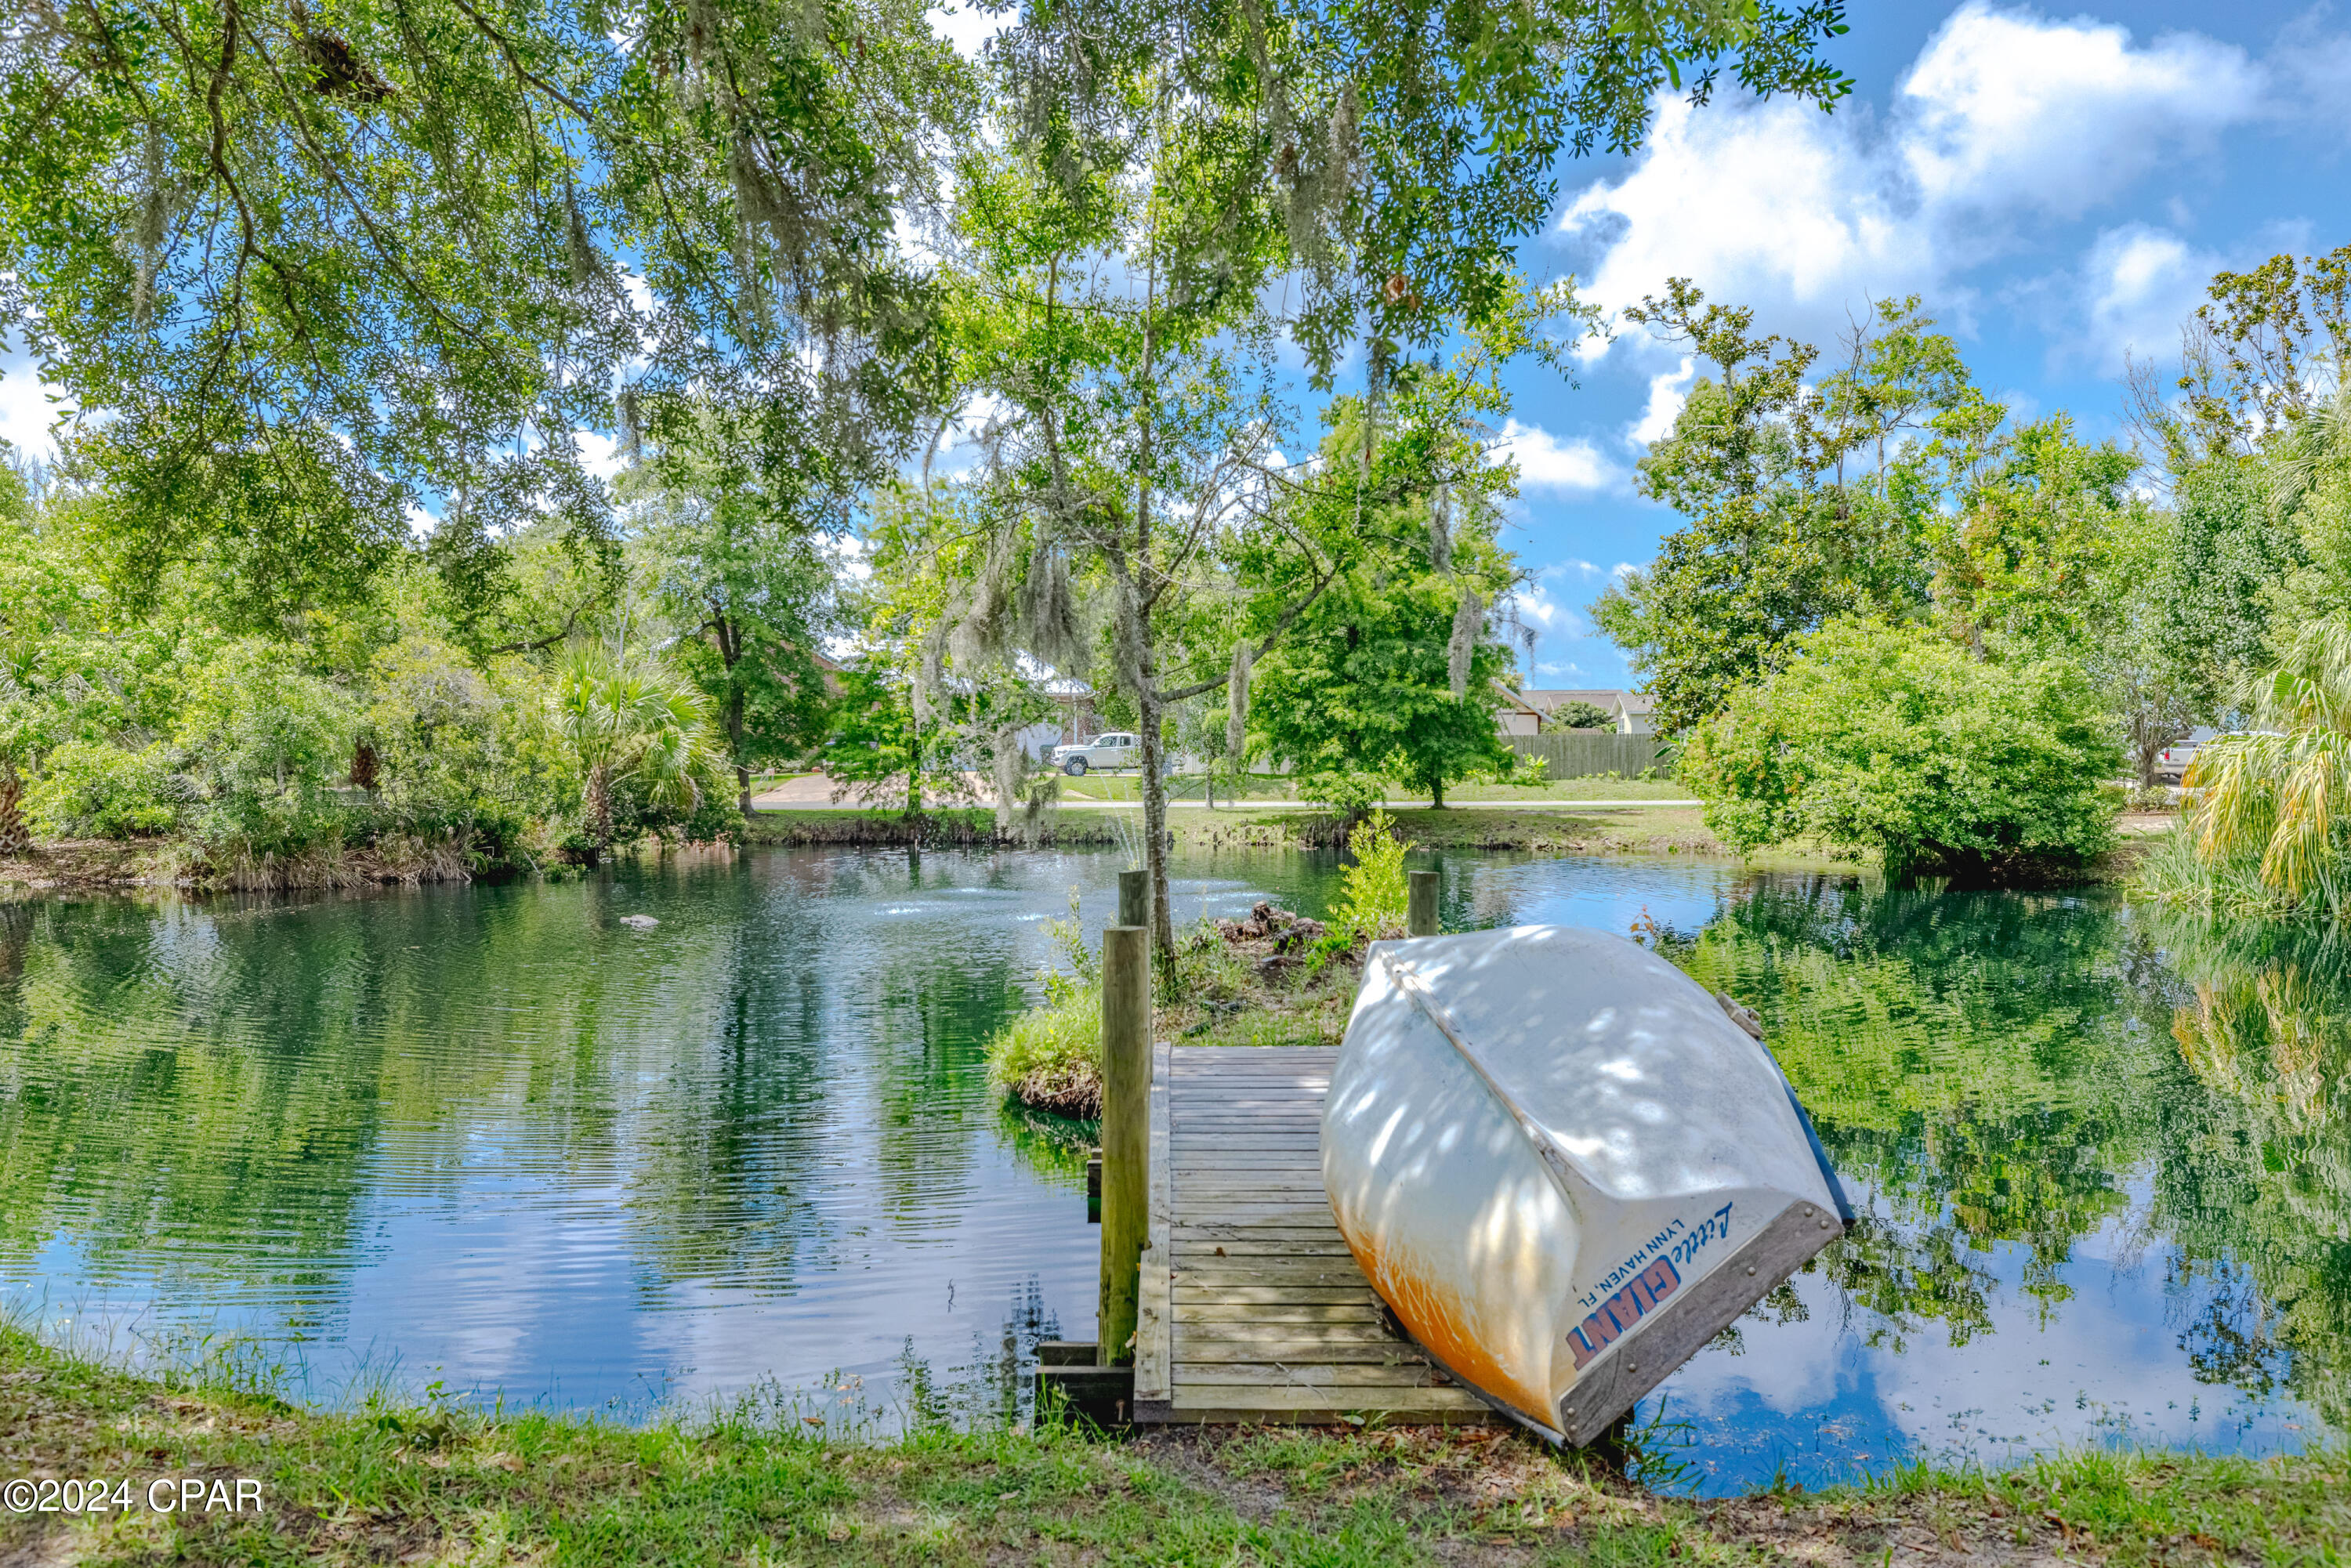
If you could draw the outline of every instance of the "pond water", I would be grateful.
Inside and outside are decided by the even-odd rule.
[[[916,1403],[1002,1410],[1038,1337],[1092,1337],[1096,1265],[1076,1133],[1006,1109],[985,1087],[981,1044],[1028,998],[1074,886],[1090,928],[1112,912],[1115,855],[767,852],[672,860],[584,881],[284,900],[54,899],[0,904],[0,1312],[123,1357],[230,1353],[313,1399],[351,1398],[380,1383],[631,1412],[758,1391],[841,1423]],[[2351,1421],[2351,970],[2333,951],[2151,917],[2111,897],[1894,891],[1848,879],[1748,874],[1700,860],[1450,858],[1444,866],[1449,925],[1557,921],[1642,933],[1705,981],[1757,1007],[1864,1218],[1861,1227],[1666,1384],[1641,1409],[1666,1470],[1708,1492],[1791,1477],[1813,1484],[1922,1455],[2001,1461],[2051,1444],[2109,1441],[2261,1452],[2319,1443]],[[1236,913],[1265,894],[1319,914],[1334,873],[1318,856],[1223,856],[1179,863],[1178,916]]]

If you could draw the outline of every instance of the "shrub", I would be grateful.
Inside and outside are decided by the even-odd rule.
[[[2096,698],[2078,668],[2054,661],[2013,665],[1987,663],[1926,629],[1845,619],[1826,624],[1775,674],[1735,687],[1725,708],[1697,726],[1681,758],[1680,779],[1705,800],[1708,827],[1740,852],[1810,835],[1838,850],[1874,855],[1890,873],[1933,869],[1965,873],[2032,865],[2079,866],[2112,847],[2114,810],[2099,788],[2122,769],[2121,751]]]
[[[1092,1116],[1100,1113],[1102,1095],[1101,1030],[1102,998],[1099,988],[1065,982],[1050,989],[1047,1002],[1017,1017],[996,1034],[985,1048],[991,1084],[1031,1105],[1069,1115]]]
[[[51,752],[29,795],[28,807],[35,823],[46,836],[119,839],[165,833],[177,823],[181,805],[193,796],[190,785],[172,771],[169,749],[159,745],[134,753],[103,742],[72,741]]]
[[[1081,920],[1081,889],[1072,883],[1068,895],[1069,918],[1046,922],[1045,929],[1070,971],[1040,970],[1044,1002],[1001,1028],[984,1049],[991,1084],[1030,1105],[1068,1115],[1091,1117],[1100,1113],[1102,1091],[1100,956],[1089,942]]]
[[[1371,940],[1405,932],[1407,909],[1407,886],[1403,862],[1409,845],[1394,831],[1393,822],[1384,810],[1375,810],[1354,825],[1347,844],[1353,862],[1342,871],[1340,900],[1333,909],[1328,925],[1352,940]]]
[[[355,706],[342,689],[303,670],[289,650],[248,639],[224,648],[192,681],[175,737],[205,804],[193,813],[193,835],[214,858],[287,853],[313,846],[340,844],[355,820],[366,814],[334,791],[350,764],[359,724]]]
[[[1357,771],[1316,773],[1300,780],[1300,793],[1303,798],[1353,821],[1379,808],[1385,796],[1386,780],[1377,774]]]
[[[1614,730],[1614,722],[1612,716],[1595,705],[1578,700],[1562,704],[1552,713],[1547,722],[1551,728],[1560,731]]]
[[[2240,694],[2254,724],[2247,732],[2220,737],[2200,748],[2184,781],[2195,796],[2186,821],[2139,868],[2139,890],[2157,898],[2248,916],[2318,915],[2340,921],[2351,908],[2351,620],[2323,617],[2297,630],[2278,665],[2252,681]]]

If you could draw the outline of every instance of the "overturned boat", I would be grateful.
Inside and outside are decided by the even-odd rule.
[[[1529,926],[1374,945],[1323,1109],[1320,1145],[1325,1186],[1341,1231],[1367,1278],[1416,1341],[1458,1380],[1550,1439],[1590,1443],[1656,1385],[1846,1228],[1852,1213],[1807,1118],[1749,1016],[1638,944],[1599,932],[1564,926]]]

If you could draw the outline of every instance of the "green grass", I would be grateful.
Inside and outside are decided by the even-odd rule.
[[[1447,789],[1447,803],[1508,803],[1528,800],[1695,800],[1686,789],[1669,780],[1644,780],[1579,777],[1527,784],[1463,784]],[[1089,801],[1140,801],[1140,781],[1132,774],[1091,774],[1081,779],[1063,778],[1059,784],[1064,800]],[[1248,803],[1293,802],[1290,779],[1275,776],[1259,776],[1250,780],[1244,798]],[[1391,800],[1405,801],[1426,797],[1410,785],[1391,782],[1386,792]],[[1202,799],[1196,779],[1176,779],[1170,785],[1182,785],[1181,800],[1195,805]],[[1236,800],[1221,783],[1217,792],[1218,809]]]
[[[1109,1441],[1055,1427],[959,1433],[932,1427],[887,1443],[842,1440],[783,1400],[758,1401],[635,1427],[580,1416],[381,1403],[355,1413],[319,1413],[227,1389],[127,1376],[0,1328],[0,1481],[34,1477],[198,1477],[263,1483],[257,1511],[0,1514],[0,1562],[114,1563],[946,1564],[1014,1563],[1360,1565],[1876,1563],[1928,1556],[2147,1563],[2341,1563],[2351,1545],[2351,1467],[2341,1451],[2270,1462],[2087,1452],[2001,1472],[1915,1469],[1865,1488],[1700,1502],[1654,1496],[1583,1455],[1556,1456],[1519,1435],[1421,1428],[1352,1431],[1222,1429]]]

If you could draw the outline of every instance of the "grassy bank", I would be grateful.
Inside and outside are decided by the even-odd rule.
[[[1524,784],[1462,784],[1447,789],[1447,804],[1506,804],[1531,801],[1579,800],[1694,800],[1687,790],[1670,781],[1582,777]],[[1077,801],[1139,801],[1139,781],[1133,774],[1091,774],[1080,779],[1062,778],[1058,785],[1062,800]],[[1219,785],[1217,795],[1219,809],[1233,804],[1296,801],[1294,779],[1259,775],[1249,779],[1238,795],[1228,786]],[[1197,779],[1180,775],[1170,780],[1171,795],[1191,804],[1199,804],[1203,795]],[[1394,800],[1410,801],[1414,791],[1404,786],[1393,786],[1387,792]]]
[[[327,842],[287,853],[212,857],[184,841],[172,840],[65,841],[42,843],[29,856],[0,857],[0,888],[42,890],[162,887],[204,891],[296,891],[467,881],[473,875],[465,858],[444,841],[391,838],[356,847]]]
[[[914,815],[881,808],[763,809],[752,813],[741,830],[745,842],[789,847],[842,846],[903,847],[1028,847],[1031,840],[1019,829],[999,836],[991,808],[947,808]],[[1117,829],[1108,813],[1060,813],[1042,823],[1034,841],[1038,847],[1103,846],[1119,842]]]
[[[465,879],[465,865],[425,846],[376,846],[228,868],[210,865],[167,841],[72,841],[43,844],[33,857],[0,858],[0,887],[53,889],[152,886],[198,889],[352,886]],[[1589,810],[1471,803],[1440,810],[1410,808],[1391,814],[1420,850],[1572,854],[1684,854],[1735,858],[1707,829],[1698,802],[1659,798],[1655,804]],[[901,812],[864,807],[758,810],[741,827],[743,842],[782,847],[1032,847],[1026,832],[998,833],[991,810],[952,807],[911,818]],[[1314,810],[1253,804],[1211,810],[1188,808],[1170,812],[1169,825],[1179,849],[1206,852],[1227,849],[1332,849],[1344,838],[1340,818]],[[1040,827],[1034,848],[1110,848],[1132,839],[1140,811],[1096,808],[1054,811]],[[2124,849],[2083,881],[2120,881],[2151,838],[2169,830],[2177,818],[2137,814],[2121,819]],[[1848,872],[1866,869],[1860,862],[1802,847],[1764,852],[1741,862],[1755,869]],[[1645,792],[1668,787],[1625,786]]]
[[[1514,851],[1541,853],[1728,853],[1705,828],[1698,803],[1666,800],[1657,804],[1596,811],[1479,806],[1399,810],[1391,814],[1416,846],[1427,849]],[[912,818],[883,809],[763,810],[753,814],[744,831],[748,842],[793,846],[854,845],[1025,846],[1030,841],[1018,830],[1000,837],[987,809],[947,809]],[[1189,808],[1170,811],[1167,826],[1181,849],[1328,849],[1343,841],[1346,823],[1336,814],[1251,804],[1211,810]],[[1036,841],[1042,847],[1099,846],[1121,843],[1121,818],[1132,837],[1140,810],[1094,808],[1059,810],[1048,817]]]
[[[1580,1456],[1557,1457],[1516,1434],[1421,1428],[1355,1431],[1222,1429],[1105,1440],[1055,1428],[960,1433],[930,1428],[883,1445],[834,1439],[786,1406],[747,1404],[703,1418],[632,1427],[588,1418],[420,1406],[323,1415],[218,1388],[167,1385],[121,1375],[0,1329],[0,1483],[28,1478],[128,1478],[136,1502],[128,1512],[0,1514],[0,1560],[26,1563],[1102,1563],[1524,1564],[1805,1562],[1856,1564],[1928,1560],[2335,1563],[2351,1542],[2351,1467],[2341,1453],[2268,1462],[2080,1454],[2003,1473],[1907,1471],[1877,1487],[1702,1502],[1661,1497]],[[164,1513],[143,1505],[152,1479],[187,1478],[234,1500],[238,1479],[260,1482],[257,1503]]]

